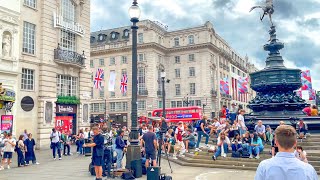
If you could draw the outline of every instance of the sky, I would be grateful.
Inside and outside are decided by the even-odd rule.
[[[225,39],[232,48],[243,57],[247,54],[251,63],[253,63],[260,69],[264,68],[267,54],[261,47],[268,42],[269,37],[268,32],[270,24],[267,17],[261,22],[259,18],[263,10],[257,9],[249,13],[250,8],[255,5],[263,5],[266,0],[137,0],[142,12],[140,20],[148,19],[161,22],[169,27],[168,31],[203,25],[207,21],[212,22],[215,30],[221,37]],[[278,39],[285,44],[285,48],[281,52],[287,68],[298,68],[302,70],[311,70],[313,88],[320,91],[320,0],[273,0],[275,11],[273,15],[273,21],[276,26]],[[131,24],[128,14],[128,8],[132,5],[132,0],[91,0],[91,31],[127,26]]]

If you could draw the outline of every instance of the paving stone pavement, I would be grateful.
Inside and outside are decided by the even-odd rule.
[[[16,161],[16,153],[14,156],[13,163],[10,170],[6,169],[0,172],[0,180],[44,180],[42,179],[59,180],[63,179],[68,180],[91,180],[96,179],[89,175],[88,169],[88,165],[91,161],[91,157],[80,156],[76,154],[72,156],[67,157],[63,156],[63,158],[60,162],[59,160],[54,161],[51,156],[51,150],[42,150],[36,152],[37,158],[41,165],[31,165],[27,167],[17,168]],[[210,180],[214,179],[225,180],[230,180],[236,174],[238,180],[249,180],[254,179],[255,171],[242,171],[226,169],[199,168],[197,167],[187,167],[178,165],[171,162],[173,172],[171,175],[167,160],[162,159],[161,163],[162,167],[162,173],[166,173],[172,176],[174,180]],[[137,179],[140,180],[146,180],[146,176],[142,176],[144,177]],[[105,180],[108,178],[103,178]]]

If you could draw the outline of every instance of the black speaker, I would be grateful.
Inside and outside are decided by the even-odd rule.
[[[159,179],[161,172],[161,167],[150,166],[152,167],[148,167],[147,170],[147,180],[159,180]]]
[[[133,171],[133,175],[135,178],[139,178],[142,177],[142,161],[140,158],[139,160],[135,160],[131,161],[131,168]]]

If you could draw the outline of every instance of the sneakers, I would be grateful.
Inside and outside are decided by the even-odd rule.
[[[260,159],[260,156],[258,155],[254,158],[259,159]]]
[[[5,169],[4,168],[4,167],[1,166],[0,169],[0,171]]]
[[[201,152],[202,150],[198,148],[196,148],[195,151],[197,152]]]
[[[184,154],[180,154],[179,157],[185,157],[185,155]]]
[[[207,144],[206,143],[205,147],[208,148],[211,146]]]
[[[254,156],[250,155],[249,158],[252,159],[253,157]]]
[[[178,158],[177,159],[176,155],[173,155],[173,159],[177,160]]]
[[[61,156],[59,159],[60,160],[62,160]]]
[[[53,160],[56,160],[56,158],[53,158]]]
[[[7,169],[11,169],[9,165],[8,164]]]
[[[40,163],[38,162],[34,163],[37,165],[40,165]]]
[[[214,162],[216,160],[216,156],[213,155],[212,158]]]
[[[226,158],[227,155],[225,153],[221,155],[222,157]]]

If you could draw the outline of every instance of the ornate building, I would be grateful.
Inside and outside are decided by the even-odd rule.
[[[248,61],[240,57],[215,31],[211,23],[207,22],[201,26],[173,31],[168,31],[166,27],[158,23],[149,20],[139,21],[138,39],[138,116],[151,116],[152,110],[162,107],[161,88],[161,81],[160,72],[164,70],[170,82],[165,84],[166,92],[166,107],[203,106],[206,115],[216,116],[223,104],[230,106],[233,100],[232,94],[227,96],[220,95],[219,80],[227,77],[231,80],[231,67],[235,67],[241,71],[240,76],[248,76]],[[91,112],[92,118],[103,118],[106,108],[106,113],[110,119],[120,124],[125,124],[130,120],[131,76],[131,49],[130,26],[104,30],[91,33],[91,54],[90,65],[93,79],[98,67],[105,70],[104,82],[102,91],[92,88],[92,101]],[[128,74],[128,90],[126,94],[120,93],[120,82],[123,74]],[[116,76],[115,92],[108,92],[108,84],[110,72],[115,72]],[[251,99],[247,98],[247,100],[242,102],[244,106]]]
[[[17,97],[14,107],[17,112],[14,129],[17,136],[21,134],[25,128],[34,136],[37,141],[37,145],[41,147],[49,147],[49,136],[52,128],[56,126],[75,134],[80,128],[89,126],[89,106],[87,102],[90,97],[90,77],[89,60],[90,54],[89,50],[90,28],[90,0],[52,0],[48,1],[28,0],[24,0],[20,6],[21,12],[18,31],[20,36],[20,42],[16,52],[19,56]]]
[[[0,1],[0,40],[1,44],[0,49],[0,114],[2,122],[7,121],[5,126],[3,123],[3,129],[7,129],[10,130],[12,126],[8,123],[12,122],[12,119],[16,118],[18,106],[14,103],[16,99],[16,93],[19,89],[18,82],[19,68],[19,58],[20,54],[19,51],[20,49],[19,38],[21,30],[20,27],[20,0],[14,0],[10,1]],[[16,124],[15,119],[12,123]],[[5,127],[7,125],[11,126],[11,127]]]

